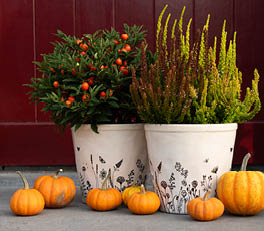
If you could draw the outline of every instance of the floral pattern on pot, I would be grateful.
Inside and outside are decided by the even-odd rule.
[[[98,134],[94,132],[89,124],[83,124],[76,132],[72,127],[72,134],[75,157],[76,167],[80,181],[80,183],[82,194],[82,202],[86,204],[86,195],[89,190],[93,188],[100,188],[106,176],[110,173],[111,177],[108,185],[121,191],[126,187],[134,183],[144,183],[148,169],[148,161],[147,148],[144,129],[144,124],[112,124],[98,125]]]
[[[123,176],[117,173],[122,167],[123,159],[120,160],[111,167],[107,166],[107,161],[100,155],[96,155],[90,154],[90,163],[84,163],[81,168],[83,170],[79,172],[79,174],[81,191],[84,198],[86,198],[88,191],[94,188],[100,188],[105,178],[107,177],[108,173],[110,173],[110,177],[107,187],[112,187],[117,189],[120,191],[122,191],[127,187],[134,183],[138,185],[144,184],[147,178],[146,167],[140,159],[137,159],[135,165],[139,174],[138,176],[135,176],[135,169],[130,170],[127,176]],[[91,170],[93,176],[89,175],[89,179],[88,176],[87,171]],[[78,152],[80,149],[78,146],[77,148]]]
[[[201,176],[199,176],[195,179],[189,179],[188,177],[190,170],[184,168],[184,167],[180,162],[176,162],[173,169],[174,170],[170,175],[169,179],[161,179],[162,165],[162,161],[160,161],[157,167],[153,166],[152,162],[149,160],[150,169],[152,173],[152,180],[155,192],[158,194],[161,201],[161,211],[169,213],[187,214],[187,203],[191,200],[205,194],[208,190],[212,190],[215,186],[217,179],[218,166],[212,168],[210,172]],[[205,159],[204,164],[208,165],[210,159]],[[180,184],[176,185],[176,178],[178,178],[178,183],[180,180]]]

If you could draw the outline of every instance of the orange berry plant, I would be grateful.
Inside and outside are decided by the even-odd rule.
[[[25,85],[31,88],[29,92],[30,98],[33,102],[40,103],[44,103],[43,112],[50,112],[51,118],[58,127],[63,129],[68,125],[77,129],[83,124],[91,124],[94,131],[97,132],[97,125],[111,123],[129,123],[135,121],[134,117],[138,118],[137,113],[129,92],[129,86],[131,83],[131,66],[140,72],[140,60],[141,50],[139,47],[145,36],[145,32],[142,28],[135,25],[131,27],[125,24],[124,29],[120,34],[115,29],[98,31],[93,34],[85,34],[80,38],[66,34],[58,30],[56,35],[59,40],[52,43],[54,47],[53,52],[46,54],[42,54],[43,58],[42,62],[33,62],[38,66],[38,70],[42,73],[42,77],[35,78],[31,78],[31,83]],[[121,63],[124,67],[120,69]]]

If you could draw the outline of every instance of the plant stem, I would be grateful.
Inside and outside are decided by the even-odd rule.
[[[24,176],[20,171],[16,171],[16,173],[20,176],[23,181],[24,185],[24,189],[29,189],[29,185],[27,180]]]
[[[141,184],[141,189],[140,193],[143,194],[145,194],[146,193],[145,188],[143,184]]]
[[[205,201],[209,200],[208,199],[208,197],[211,192],[209,189],[204,196],[202,200]]]
[[[240,171],[246,171],[247,164],[249,159],[251,156],[250,152],[249,154],[248,152],[244,157],[242,163]]]

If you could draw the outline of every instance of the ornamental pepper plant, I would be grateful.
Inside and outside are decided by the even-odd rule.
[[[131,83],[131,65],[138,71],[140,68],[140,57],[141,49],[138,47],[144,39],[145,33],[141,27],[135,26],[130,27],[125,24],[124,31],[120,33],[113,29],[98,31],[93,34],[85,34],[80,38],[67,35],[60,31],[57,31],[58,40],[52,43],[54,47],[53,52],[47,54],[43,54],[43,60],[35,63],[42,74],[41,78],[32,78],[30,84],[25,84],[31,88],[29,92],[30,97],[33,102],[44,103],[43,112],[50,112],[51,118],[58,127],[64,129],[67,125],[74,126],[76,130],[83,124],[91,124],[93,130],[97,132],[97,124],[122,123],[129,123],[138,121],[137,113],[130,96],[129,87]]]
[[[227,45],[227,33],[225,29],[226,22],[223,23],[222,34],[219,48],[217,48],[217,38],[215,38],[214,46],[210,46],[208,41],[209,25],[209,16],[201,32],[197,32],[193,43],[190,39],[191,18],[187,26],[186,32],[183,31],[183,18],[185,7],[183,10],[179,21],[175,20],[170,34],[168,37],[168,25],[170,18],[170,13],[168,16],[164,26],[162,26],[162,18],[167,7],[166,5],[159,17],[157,28],[156,45],[156,52],[157,58],[156,62],[148,67],[145,53],[146,43],[142,42],[142,52],[141,61],[142,70],[139,79],[136,70],[133,74],[133,79],[130,89],[133,100],[137,107],[138,112],[142,120],[148,123],[155,124],[177,124],[181,123],[190,124],[240,123],[251,119],[260,111],[261,105],[258,90],[259,75],[257,70],[254,71],[254,78],[252,81],[252,89],[247,88],[244,100],[241,96],[242,73],[238,69],[236,62],[236,33],[231,41]]]

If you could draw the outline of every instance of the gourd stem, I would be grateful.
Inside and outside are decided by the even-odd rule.
[[[249,159],[251,156],[250,152],[249,154],[248,152],[244,157],[242,163],[240,171],[246,171],[247,164]]]
[[[58,177],[59,173],[63,172],[63,169],[59,169],[59,171],[58,169],[56,173],[53,177],[56,179],[58,179]]]
[[[146,193],[145,188],[143,184],[141,184],[141,189],[140,193],[143,194],[145,194]]]
[[[24,176],[20,171],[16,171],[16,173],[20,176],[23,181],[24,185],[24,189],[29,189],[29,185],[27,180]]]
[[[204,196],[202,200],[205,201],[209,200],[208,199],[208,197],[211,192],[209,189]]]
[[[107,189],[106,184],[107,182],[110,178],[110,171],[107,176],[103,182],[102,187],[102,188],[100,189],[105,190]]]

